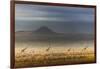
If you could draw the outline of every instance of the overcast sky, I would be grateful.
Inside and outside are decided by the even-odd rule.
[[[16,4],[15,9],[15,31],[34,31],[39,28],[43,26],[46,26],[52,30],[56,32],[63,33],[93,33],[94,27],[94,9],[92,8],[87,8],[71,7],[67,7],[53,6],[37,5],[21,4]]]

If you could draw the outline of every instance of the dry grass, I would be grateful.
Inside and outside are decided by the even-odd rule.
[[[24,67],[39,66],[52,65],[67,64],[83,63],[95,62],[94,61],[94,57],[95,59],[94,54],[94,50],[91,48],[83,47],[85,48],[66,48],[66,50],[62,51],[52,51],[50,47],[47,48],[41,51],[37,51],[32,48],[27,48],[28,47],[24,48],[21,49],[20,47],[19,49],[17,48],[16,47],[15,60],[15,67]]]

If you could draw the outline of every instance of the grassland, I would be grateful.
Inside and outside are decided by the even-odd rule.
[[[31,45],[27,43],[25,44],[24,45],[26,45],[26,46],[22,47],[18,46],[16,46],[15,51],[15,67],[26,67],[37,66],[41,66],[56,65],[70,64],[85,63],[91,63],[95,61],[94,48],[92,45],[94,44],[91,42],[88,43],[86,43],[80,44],[82,43],[77,44],[79,43],[73,44],[68,45],[70,44],[63,44],[59,43],[55,45],[59,45],[57,46],[54,46],[50,45],[53,47],[47,47],[49,46],[43,47],[38,47],[38,45],[41,45],[39,46],[45,45],[40,43],[40,44],[37,43],[37,45],[36,44],[32,44],[35,45],[37,46],[32,47],[28,46],[29,45]],[[79,47],[74,47],[75,45],[79,45]],[[17,45],[23,45],[24,44],[18,44],[17,42]],[[63,46],[65,45],[67,45],[65,46],[70,45],[67,47]],[[62,46],[58,46],[60,45],[61,44],[62,45]]]

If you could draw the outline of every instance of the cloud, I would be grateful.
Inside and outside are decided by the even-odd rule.
[[[65,32],[63,31],[67,32],[71,32],[72,31],[73,33],[73,30],[79,32],[83,32],[81,31],[87,32],[91,32],[89,31],[93,32],[94,15],[94,9],[92,8],[87,8],[71,7],[67,7],[53,6],[37,5],[20,4],[19,4],[16,4],[15,18],[16,22],[16,30],[28,30],[26,29],[32,30],[44,25],[45,25],[58,32],[63,32],[61,31]]]

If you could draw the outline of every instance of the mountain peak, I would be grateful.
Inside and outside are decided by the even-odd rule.
[[[42,34],[42,33],[49,34],[56,33],[47,27],[45,26],[43,26],[38,29],[34,31],[37,33]]]

